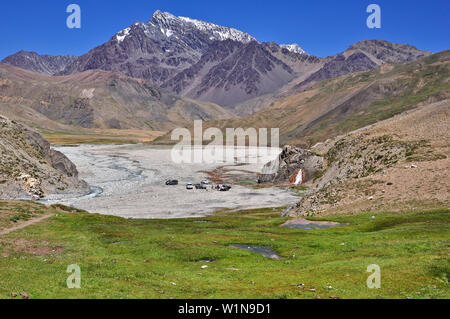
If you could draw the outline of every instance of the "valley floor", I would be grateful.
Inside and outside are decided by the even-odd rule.
[[[188,163],[178,164],[174,159],[171,147],[157,146],[139,144],[137,145],[82,145],[75,147],[60,147],[56,149],[63,153],[76,165],[79,172],[79,177],[87,182],[93,188],[93,193],[86,196],[50,195],[43,199],[48,204],[58,203],[83,209],[91,212],[130,218],[168,218],[201,217],[223,209],[245,209],[267,207],[274,207],[294,204],[298,199],[290,189],[272,188],[257,189],[235,184],[229,192],[220,192],[211,188],[204,190],[186,190],[186,184],[191,183],[195,184],[209,177],[205,172],[223,166],[236,166],[235,159],[216,163]],[[241,164],[236,169],[244,169],[252,172],[253,180],[256,180],[256,173],[261,171],[261,167],[267,162],[275,158],[279,152],[277,148],[265,155],[255,154],[255,163],[248,163],[244,158],[236,157],[236,161]],[[164,183],[170,179],[175,179],[179,180],[179,185],[168,186]],[[243,173],[235,170],[233,175],[240,179]]]
[[[280,217],[281,208],[258,209],[231,213],[218,213],[213,216],[194,219],[150,220],[131,220],[73,210],[63,206],[48,206],[27,202],[0,202],[0,229],[7,229],[28,219],[50,214],[55,216],[35,224],[0,236],[0,298],[14,298],[11,294],[25,292],[31,298],[333,298],[450,298],[448,279],[450,271],[450,209],[446,208],[399,213],[379,212],[337,215],[327,219],[349,225],[326,229],[291,229],[279,227],[288,219]],[[269,259],[255,253],[230,247],[231,244],[271,246],[282,259]],[[77,264],[81,269],[81,289],[67,289],[66,282],[68,277],[67,266]],[[368,276],[367,267],[372,264],[380,265],[381,272],[381,289],[369,289],[366,284]]]
[[[70,145],[89,144],[93,145],[102,144],[129,144],[150,142],[162,135],[166,132],[144,130],[126,130],[104,129],[80,129],[77,131],[67,131],[45,130],[41,129],[40,132],[44,138],[54,145]]]

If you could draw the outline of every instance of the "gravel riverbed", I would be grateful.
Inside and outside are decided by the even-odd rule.
[[[199,163],[179,164],[172,161],[171,157],[172,147],[137,145],[84,145],[73,147],[58,147],[68,158],[76,164],[81,179],[85,180],[91,187],[91,194],[80,197],[70,196],[62,197],[51,196],[46,199],[46,203],[60,203],[93,212],[130,218],[176,218],[199,217],[208,215],[219,209],[244,209],[264,207],[274,207],[292,204],[299,199],[289,190],[277,188],[267,188],[257,189],[236,185],[228,192],[221,192],[213,190],[186,190],[186,183],[197,183],[209,177],[203,172],[224,165],[232,165],[236,162],[220,162],[212,164]],[[246,171],[260,172],[264,164],[277,156],[280,150],[272,149],[270,153],[259,157],[257,163],[242,166]],[[169,179],[179,179],[179,186],[166,186],[165,181]],[[237,163],[243,163],[237,158]]]

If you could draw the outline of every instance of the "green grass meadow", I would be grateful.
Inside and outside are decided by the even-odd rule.
[[[365,213],[332,217],[327,219],[351,225],[327,229],[296,230],[279,227],[287,218],[280,218],[281,208],[242,211],[196,219],[158,220],[133,220],[82,212],[69,212],[62,207],[43,207],[46,211],[55,213],[55,217],[0,237],[0,298],[12,298],[11,293],[25,291],[32,299],[49,298],[297,298],[450,298],[450,291],[448,281],[450,270],[450,210],[445,209],[399,213]],[[231,248],[229,244],[252,244],[273,247],[283,259],[269,259],[252,252]],[[68,275],[67,266],[75,263],[81,267],[81,289],[68,289],[66,283]],[[369,274],[366,266],[377,263],[381,269],[381,289],[369,289],[365,283]],[[50,247],[50,253],[34,253],[41,246]]]

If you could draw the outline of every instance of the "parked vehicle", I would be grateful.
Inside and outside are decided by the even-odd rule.
[[[195,188],[198,189],[206,190],[208,188],[203,184],[195,184]]]
[[[167,185],[178,185],[178,180],[168,180],[164,183]]]
[[[216,189],[220,191],[229,191],[231,188],[231,186],[226,184],[221,184],[217,185]]]
[[[191,183],[189,183],[186,185],[186,189],[189,190],[193,190],[194,189],[194,185]]]
[[[201,183],[201,184],[206,185],[211,185],[211,182],[210,181],[205,179],[206,180],[202,180]]]

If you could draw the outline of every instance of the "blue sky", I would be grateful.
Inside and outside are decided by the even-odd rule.
[[[41,1],[29,0],[3,0],[0,9],[0,59],[21,50],[34,51],[53,55],[70,54],[80,55],[105,42],[117,32],[138,21],[147,22],[156,9],[170,12],[178,16],[186,16],[236,28],[248,32],[261,41],[274,41],[278,43],[297,43],[309,53],[322,57],[334,54],[344,50],[353,43],[366,39],[383,39],[395,42],[411,44],[421,49],[436,52],[450,48],[450,0],[430,0],[426,1],[410,0],[289,0],[220,0],[131,0],[123,1],[101,0],[45,0]],[[67,28],[65,22],[67,17],[66,8],[71,2],[80,5],[82,12],[82,28],[78,30]],[[367,16],[366,7],[372,3],[380,4],[382,12],[382,29],[368,29],[366,25]]]

